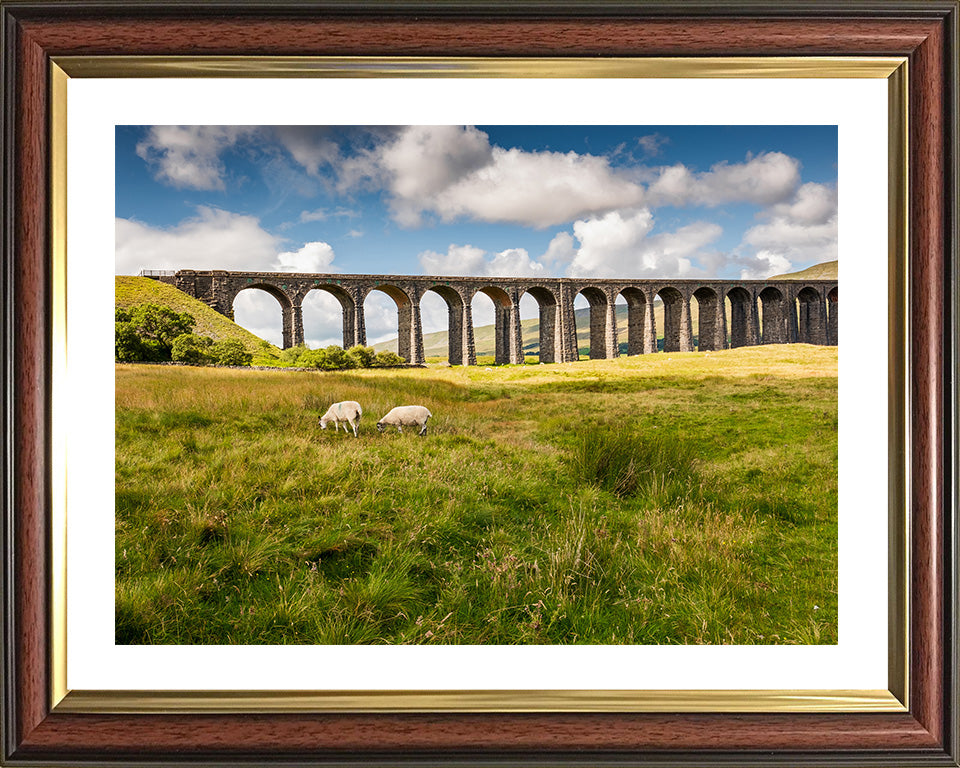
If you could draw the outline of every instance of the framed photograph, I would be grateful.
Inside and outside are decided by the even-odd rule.
[[[344,4],[1,2],[3,27],[4,317],[5,413],[3,763],[8,764],[770,764],[958,765],[956,407],[957,2],[763,5],[592,4]],[[426,365],[421,369],[335,374],[258,372],[228,398],[238,426],[224,432],[198,410],[218,397],[206,367],[165,369],[192,382],[173,391],[126,361],[157,353],[120,293],[177,288],[214,315],[257,328],[257,309],[237,297],[265,290],[281,307],[255,347],[231,349],[180,328],[175,361],[330,367],[350,348],[349,366]],[[798,432],[782,450],[804,451],[809,473],[744,448],[733,476],[703,471],[658,426],[693,423],[722,404],[736,420],[773,386],[774,365],[808,367],[765,428]],[[715,385],[709,356],[736,358],[751,386],[716,399],[707,392],[668,395],[685,371]],[[641,421],[626,426],[607,364],[616,356],[655,396]],[[596,392],[610,416],[578,431],[560,407],[578,391]],[[746,555],[777,567],[744,569],[746,588],[703,573]],[[512,510],[546,517],[529,542],[497,521]],[[437,413],[387,412],[399,397],[419,398]],[[743,514],[721,516],[724,494],[747,494]],[[267,424],[279,438],[245,451],[240,444]],[[592,588],[600,621],[573,616]],[[282,417],[248,406],[268,388]],[[794,271],[837,255],[831,273]],[[838,283],[844,283],[844,331],[838,330]],[[396,461],[430,480],[396,477]],[[470,456],[494,462],[471,475]],[[769,440],[727,430],[725,440]],[[342,416],[356,398],[368,413]]]

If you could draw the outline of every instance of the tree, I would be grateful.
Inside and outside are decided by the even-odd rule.
[[[115,357],[118,362],[131,362],[144,360],[145,348],[133,325],[127,321],[115,322]]]
[[[178,336],[192,332],[195,322],[194,318],[188,313],[179,313],[169,307],[149,303],[135,306],[128,309],[115,308],[115,349],[116,359],[122,361],[149,361],[154,362],[170,360],[173,342]]]
[[[158,341],[161,346],[171,347],[174,339],[183,334],[192,332],[196,323],[195,319],[188,313],[178,313],[170,307],[149,303],[135,306],[129,310],[130,321],[136,329],[138,334],[142,339]]]

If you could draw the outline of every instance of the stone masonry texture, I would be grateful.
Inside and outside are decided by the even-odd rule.
[[[838,284],[836,280],[681,280],[471,277],[324,274],[180,270],[160,278],[233,320],[233,301],[242,290],[259,289],[277,298],[282,312],[284,348],[303,343],[302,301],[311,290],[323,290],[335,296],[343,309],[343,348],[366,343],[364,300],[375,289],[388,294],[397,305],[399,354],[412,365],[425,361],[419,301],[428,290],[440,295],[448,305],[448,361],[455,366],[476,364],[471,304],[478,291],[487,294],[495,304],[496,363],[522,363],[523,352],[520,328],[520,298],[529,293],[539,306],[540,362],[567,362],[579,360],[574,303],[579,295],[589,303],[590,358],[604,359],[616,357],[621,353],[614,307],[617,297],[625,298],[628,316],[627,355],[657,352],[654,302],[658,297],[663,303],[663,351],[704,351],[759,344],[804,343],[835,346],[838,342]],[[692,302],[697,302],[699,313],[699,338],[694,340],[691,317]]]

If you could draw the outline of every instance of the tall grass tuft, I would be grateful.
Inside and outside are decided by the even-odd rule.
[[[690,444],[663,433],[646,434],[605,424],[597,424],[574,431],[570,462],[577,479],[623,498],[641,496],[664,503],[683,498],[699,483],[694,466],[695,455]]]

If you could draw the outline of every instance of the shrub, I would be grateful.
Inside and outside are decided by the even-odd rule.
[[[322,368],[326,357],[325,351],[320,349],[314,350],[305,349],[296,359],[294,363],[295,367],[310,368]]]
[[[377,353],[372,365],[375,367],[396,367],[404,364],[406,362],[399,355],[391,351],[383,351],[378,353]]]
[[[302,344],[283,349],[280,353],[280,360],[285,363],[291,365],[299,365],[298,360],[301,355],[310,349],[306,346]]]
[[[325,348],[327,365],[327,369],[332,370],[339,370],[353,368],[357,367],[355,360],[348,355],[347,351],[336,345],[331,345]]]
[[[340,370],[357,367],[356,358],[351,356],[341,348],[335,345],[330,345],[324,349],[308,350],[300,355],[295,362],[298,367],[313,367],[322,370]]]
[[[172,344],[171,355],[173,361],[199,365],[210,364],[214,359],[212,352],[213,340],[209,337],[188,333],[177,337]]]
[[[356,364],[352,367],[365,368],[372,367],[376,355],[375,350],[371,347],[360,345],[356,345],[347,350],[346,355]]]
[[[230,366],[250,366],[252,359],[252,354],[247,351],[241,342],[235,339],[229,339],[214,343],[210,350],[216,364]]]

